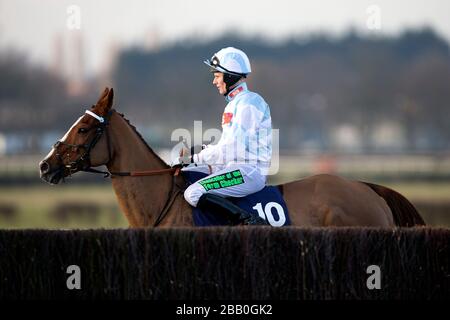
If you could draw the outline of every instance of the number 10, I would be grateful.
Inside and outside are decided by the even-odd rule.
[[[271,226],[278,227],[282,226],[284,225],[286,221],[286,217],[282,206],[279,204],[275,202],[268,202],[265,206],[264,210],[261,203],[257,203],[252,209],[253,209],[257,210],[258,214],[261,218],[265,219],[269,222]],[[278,214],[278,220],[275,220],[275,219],[272,213],[272,208],[275,208]]]

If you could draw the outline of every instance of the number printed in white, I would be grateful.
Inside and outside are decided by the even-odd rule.
[[[282,226],[284,225],[286,221],[286,217],[283,208],[279,203],[275,202],[268,202],[265,206],[263,211],[262,205],[261,203],[257,203],[253,208],[253,209],[257,210],[258,214],[261,218],[265,219],[269,222],[271,226],[278,227]],[[275,219],[272,213],[272,208],[275,208],[278,214],[278,220],[275,220]]]

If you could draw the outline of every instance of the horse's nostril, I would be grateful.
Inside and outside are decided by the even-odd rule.
[[[49,169],[49,165],[46,161],[42,161],[40,164],[40,170],[42,174],[43,174],[47,173]]]

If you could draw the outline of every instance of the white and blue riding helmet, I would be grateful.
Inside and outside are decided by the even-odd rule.
[[[238,76],[246,77],[251,71],[251,67],[249,59],[243,51],[233,47],[228,47],[222,49],[213,55],[211,59],[205,60],[204,63],[211,67],[213,71]]]

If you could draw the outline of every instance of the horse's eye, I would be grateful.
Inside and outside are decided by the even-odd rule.
[[[85,128],[79,128],[78,131],[78,133],[86,133],[88,130]]]

